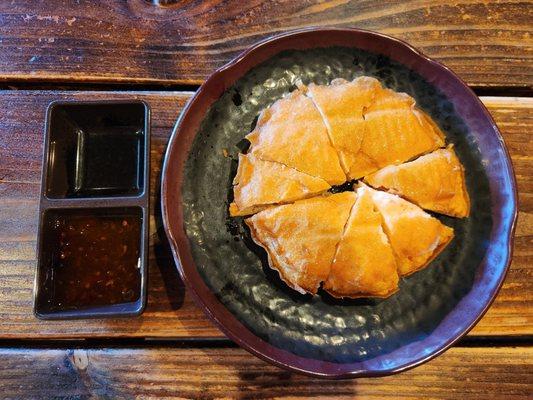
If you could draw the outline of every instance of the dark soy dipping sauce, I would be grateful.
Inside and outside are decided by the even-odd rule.
[[[139,298],[141,286],[140,263],[141,218],[131,215],[100,215],[96,216],[58,215],[52,222],[51,232],[54,236],[55,248],[52,258],[52,264],[47,276],[48,302],[51,309],[59,310],[74,309],[135,301]]]

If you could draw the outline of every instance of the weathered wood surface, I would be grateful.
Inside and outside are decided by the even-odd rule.
[[[470,0],[457,3],[434,0],[387,1],[342,1],[240,0],[178,1],[174,6],[160,7],[143,0],[99,0],[47,0],[37,5],[33,2],[0,1],[0,80],[15,82],[84,82],[174,84],[199,84],[214,70],[257,41],[279,32],[311,26],[355,27],[379,31],[405,40],[428,55],[446,64],[471,85],[481,87],[508,87],[531,88],[533,83],[531,22],[533,18],[533,8],[530,1],[497,1]]]
[[[185,291],[176,273],[164,236],[159,215],[157,194],[159,190],[157,180],[160,172],[161,158],[173,124],[190,93],[174,92],[79,92],[0,91],[0,163],[0,338],[72,338],[95,337],[222,337],[220,331],[210,323]],[[149,297],[147,310],[141,317],[109,320],[64,321],[45,322],[35,319],[32,314],[32,290],[35,265],[35,247],[45,108],[50,101],[57,99],[98,99],[103,98],[138,98],[146,100],[150,104],[152,112],[151,186],[152,198],[151,240]],[[531,139],[533,99],[520,98],[483,98],[503,133],[512,156],[517,177],[520,196],[520,214],[515,241],[514,258],[510,272],[496,301],[470,335],[533,335],[533,286],[531,278],[533,267],[533,143]]]
[[[527,399],[532,397],[533,347],[473,348],[456,348],[451,349],[435,360],[402,374],[381,378],[329,381],[297,375],[269,365],[240,349],[208,349],[152,348],[54,350],[46,349],[0,349],[0,381],[2,385],[2,396],[8,398],[50,398],[59,395],[70,398],[155,398],[168,397],[212,399],[219,398],[255,399],[288,397],[293,398],[319,398],[396,399],[401,398],[448,399]]]

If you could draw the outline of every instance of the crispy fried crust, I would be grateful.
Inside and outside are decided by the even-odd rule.
[[[245,220],[246,224],[250,227],[254,241],[268,252],[270,267],[277,270],[284,281],[297,290],[315,294],[321,283],[328,278],[336,247],[341,239],[343,230],[355,200],[356,195],[352,191],[326,196],[321,196],[298,201],[292,204],[275,207],[263,211]]]
[[[358,187],[371,194],[376,208],[382,216],[384,230],[388,237],[396,258],[399,274],[403,276],[409,275],[423,268],[439,254],[453,238],[454,234],[453,229],[441,223],[438,219],[434,218],[417,206],[395,195],[373,189],[360,183]]]
[[[440,149],[419,158],[413,161],[396,166],[388,166],[377,172],[365,177],[365,182],[374,187],[386,190],[392,193],[397,194],[425,209],[460,218],[467,217],[470,211],[470,203],[465,183],[464,170],[455,153],[452,144],[445,149]]]
[[[425,212],[423,208],[458,217],[468,216],[470,205],[464,179],[464,171],[451,146],[443,150],[445,136],[438,126],[427,114],[416,108],[415,100],[407,94],[386,89],[374,78],[362,77],[350,82],[341,79],[335,80],[328,86],[314,85],[302,86],[260,113],[256,127],[247,137],[251,144],[248,154],[239,156],[239,166],[234,181],[234,202],[229,205],[230,216],[252,216],[246,219],[253,240],[267,251],[269,265],[288,286],[301,293],[316,293],[321,284],[328,293],[337,298],[387,297],[398,290],[399,277],[411,274],[423,268],[435,258],[454,237],[453,230]],[[322,194],[334,185],[361,178],[378,189],[388,189],[390,194],[358,183],[357,193]]]
[[[279,162],[298,171],[324,180],[331,185],[336,185],[345,182],[346,176],[341,167],[337,152],[330,143],[326,127],[320,114],[311,100],[300,91],[296,90],[286,97],[279,100],[261,114],[255,129],[246,138],[252,143],[248,152],[263,160]]]
[[[322,193],[331,187],[325,180],[308,175],[280,163],[262,160],[251,154],[244,155],[240,153],[237,173],[233,182],[234,202],[230,207],[230,215],[235,216],[252,214],[273,205],[288,203],[313,196]]]
[[[391,246],[382,228],[382,219],[380,214],[375,208],[372,197],[368,191],[358,189],[356,202],[352,208],[350,216],[345,227],[343,237],[338,245],[329,276],[322,287],[334,297],[346,297],[350,298],[365,297],[386,297],[398,290],[398,277],[396,260]]]

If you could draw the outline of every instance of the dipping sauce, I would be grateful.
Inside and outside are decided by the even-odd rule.
[[[46,275],[44,289],[50,310],[66,310],[130,302],[137,300],[140,296],[141,284],[140,261],[141,227],[141,217],[136,215],[102,215],[88,216],[66,213],[54,215],[50,223],[51,240],[49,244],[54,246]]]

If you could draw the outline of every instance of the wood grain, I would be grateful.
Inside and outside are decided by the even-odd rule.
[[[2,385],[2,396],[9,398],[50,398],[59,395],[71,398],[152,398],[169,397],[210,399],[215,398],[257,399],[286,397],[297,398],[328,398],[389,399],[407,398],[444,399],[526,399],[533,394],[533,348],[454,348],[426,364],[401,374],[382,378],[328,381],[294,374],[269,365],[240,349],[194,349],[172,348],[83,349],[69,350],[0,349],[0,381]]]
[[[176,92],[88,92],[0,91],[0,161],[0,338],[156,337],[222,337],[221,332],[210,323],[185,290],[177,275],[162,229],[157,198],[161,158],[173,124],[190,93]],[[138,98],[149,102],[152,112],[151,184],[152,202],[149,300],[147,309],[141,317],[122,319],[48,322],[35,319],[32,314],[32,289],[35,266],[35,247],[45,108],[50,101],[57,99],[100,99],[104,98]],[[516,234],[514,258],[510,272],[497,299],[487,314],[470,334],[476,336],[533,335],[533,286],[532,282],[533,258],[533,141],[530,134],[533,127],[533,100],[522,98],[483,98],[502,131],[512,156],[517,176],[520,195],[520,215]]]
[[[214,70],[257,41],[276,33],[309,26],[355,27],[379,31],[403,39],[453,69],[471,85],[479,87],[510,87],[531,88],[533,82],[531,22],[533,18],[533,8],[530,1],[499,1],[467,0],[452,3],[433,0],[338,1],[242,0],[178,1],[174,6],[160,7],[144,0],[121,1],[117,0],[82,0],[74,2],[66,0],[50,0],[39,3],[38,10],[32,2],[0,2],[0,79],[12,82],[42,81],[175,84],[199,84]]]
[[[512,264],[506,279],[496,300],[483,319],[474,329],[471,333],[475,335],[520,334],[532,334],[533,330],[533,203],[533,138],[531,134],[533,130],[533,98],[519,98],[485,97],[483,101],[488,108],[503,135],[506,144],[511,156],[516,177],[519,197],[519,209],[518,220],[515,233]]]

